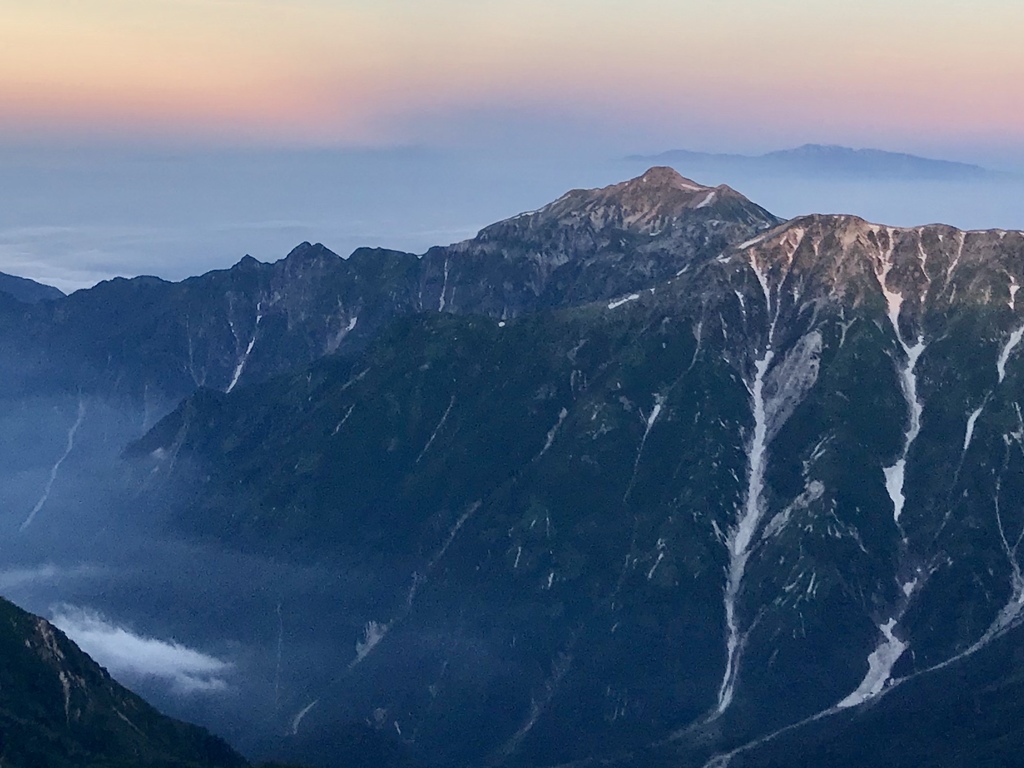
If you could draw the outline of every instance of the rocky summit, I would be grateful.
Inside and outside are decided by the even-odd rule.
[[[305,592],[276,585],[225,608],[208,589],[211,612],[276,615],[277,634],[246,639],[248,730],[252,752],[323,765],[336,764],[339,729],[358,722],[373,731],[397,764],[502,766],[951,765],[995,763],[1020,749],[1016,681],[1024,587],[1019,549],[1024,533],[1024,425],[1020,409],[1024,233],[928,226],[901,230],[846,216],[805,216],[784,223],[729,188],[704,186],[658,167],[627,183],[568,194],[548,206],[486,228],[472,240],[416,256],[366,250],[344,260],[310,245],[272,266],[251,262],[181,284],[126,282],[94,288],[110,318],[114,290],[147,296],[132,316],[160,318],[150,334],[105,321],[87,292],[21,314],[35,324],[32,338],[4,345],[44,372],[55,365],[62,311],[93,317],[95,345],[54,392],[49,425],[74,477],[79,440],[100,442],[89,414],[131,413],[92,456],[117,466],[103,477],[127,519],[217,551],[301,569]],[[175,390],[153,376],[154,360],[179,373]],[[144,413],[146,392],[162,387],[164,410]]]

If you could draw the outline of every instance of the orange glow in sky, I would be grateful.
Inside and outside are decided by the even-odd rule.
[[[493,109],[528,109],[534,114],[575,114],[612,124],[636,123],[666,133],[675,125],[728,125],[735,136],[765,133],[819,138],[933,135],[951,140],[1024,142],[1024,112],[1018,102],[1024,67],[1018,32],[1024,28],[1024,4],[984,0],[968,5],[947,0],[866,0],[856,6],[818,0],[728,0],[702,4],[663,0],[539,0],[479,2],[464,0],[294,0],[0,0],[0,131],[14,136],[40,131],[72,136],[77,132],[302,143],[384,143],[422,140],[415,128],[418,119]]]

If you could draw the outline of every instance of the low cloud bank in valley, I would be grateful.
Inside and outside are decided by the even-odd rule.
[[[232,667],[231,663],[176,642],[147,637],[110,621],[95,611],[70,605],[59,605],[53,609],[51,621],[87,653],[118,679],[156,678],[168,684],[172,691],[179,694],[199,694],[214,693],[226,690]]]

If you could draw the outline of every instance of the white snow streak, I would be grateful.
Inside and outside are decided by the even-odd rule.
[[[898,526],[905,503],[905,477],[907,460],[912,445],[920,433],[923,407],[918,397],[915,367],[926,346],[922,336],[918,337],[914,345],[910,346],[903,337],[899,324],[900,311],[903,301],[902,294],[890,290],[887,284],[887,277],[893,266],[894,232],[888,229],[888,250],[880,253],[875,275],[888,304],[888,318],[907,360],[898,367],[901,389],[907,405],[909,419],[900,455],[892,466],[884,468],[885,486],[893,505],[894,520]],[[902,588],[906,602],[896,615],[879,627],[882,639],[868,658],[868,672],[855,690],[836,705],[837,710],[853,707],[879,695],[890,681],[893,667],[910,645],[895,634],[898,623],[918,584],[916,579],[903,584]],[[980,408],[968,418],[963,451],[969,446],[977,419],[981,412]],[[920,257],[926,258],[919,241]]]
[[[1004,346],[997,361],[998,380],[1000,384],[1004,381],[1006,373],[1006,366],[1013,351],[1020,343],[1024,337],[1024,326],[1021,327],[1012,332],[1007,342]]]
[[[718,699],[718,712],[723,713],[731,703],[737,674],[742,638],[736,614],[736,604],[750,552],[750,544],[764,510],[762,494],[764,478],[767,441],[767,422],[763,391],[765,374],[775,353],[769,345],[762,356],[755,364],[755,376],[753,391],[755,426],[753,440],[749,449],[748,479],[745,503],[736,527],[731,531],[727,542],[730,556],[730,563],[725,596],[726,621],[728,630],[727,649],[727,664]]]
[[[641,297],[639,294],[634,293],[626,297],[613,301],[608,304],[608,309],[612,310],[627,303],[637,300]]]
[[[350,664],[350,669],[353,668],[365,659],[387,634],[390,630],[390,625],[381,623],[374,621],[368,621],[364,628],[364,635],[362,640],[356,642],[356,657]]]
[[[717,193],[714,189],[694,208],[698,209],[702,209],[707,207],[711,205],[714,201],[716,197]]]
[[[331,435],[337,435],[346,422],[347,422],[355,408],[355,403],[349,407],[349,408],[344,416],[335,427]]]
[[[890,619],[887,623],[878,627],[884,639],[868,657],[869,671],[857,689],[837,704],[837,708],[842,709],[857,706],[882,692],[891,676],[892,669],[909,645],[897,637],[894,633],[897,623],[896,619]]]
[[[455,397],[452,396],[449,404],[441,419],[435,428],[428,441],[417,458],[415,463],[418,464],[423,457],[432,445],[440,431],[443,427],[455,403]]]
[[[996,494],[994,499],[996,519],[1001,544],[1011,569],[1010,580],[1011,593],[1010,597],[983,635],[974,643],[964,651],[932,667],[897,681],[902,682],[922,674],[943,669],[959,661],[972,655],[1019,624],[1021,617],[1024,613],[1024,577],[1020,563],[1019,550],[1024,538],[1023,528],[1012,546],[1009,543],[1002,517],[1000,504],[1001,486],[1001,474],[996,480]]]
[[[530,732],[544,713],[559,690],[561,682],[570,669],[573,663],[572,647],[575,643],[575,637],[569,644],[568,648],[558,654],[552,663],[551,676],[545,681],[541,695],[532,698],[529,712],[524,723],[514,735],[499,749],[487,764],[492,765],[500,764],[517,751],[521,743]]]
[[[660,538],[657,543],[658,556],[655,562],[647,574],[647,580],[651,581],[658,567],[665,557],[666,545],[667,547],[666,541],[662,538]]]
[[[736,755],[747,752],[773,740],[782,735],[888,693],[903,683],[924,675],[944,669],[980,650],[1018,624],[1024,612],[1024,578],[1018,552],[1024,537],[1024,528],[1011,547],[1004,527],[999,503],[1001,484],[1001,476],[996,484],[995,506],[996,518],[1001,543],[1011,568],[1011,597],[983,635],[965,650],[935,665],[894,680],[890,677],[892,668],[909,646],[895,636],[896,618],[879,627],[883,640],[869,658],[869,673],[858,689],[834,706],[747,743],[726,753],[714,756],[705,763],[705,768],[725,768]],[[908,600],[918,586],[918,578],[903,585],[903,591]]]
[[[890,290],[887,285],[887,277],[893,265],[894,233],[890,228],[888,252],[879,254],[879,264],[874,273],[888,305],[888,317],[893,328],[898,342],[906,355],[906,361],[898,370],[902,390],[907,406],[909,417],[909,424],[905,433],[901,452],[894,465],[884,468],[885,485],[893,505],[894,519],[898,525],[905,503],[904,485],[907,459],[912,445],[920,433],[923,407],[918,398],[917,388],[916,365],[926,346],[921,335],[911,347],[904,339],[899,326],[899,317],[903,299],[902,294]]]
[[[536,458],[539,459],[549,450],[553,443],[561,426],[568,415],[567,409],[563,407],[560,411],[556,424],[548,431],[545,444]]]
[[[658,556],[654,564],[648,573],[647,578],[648,582],[652,579],[655,572],[657,568],[663,560],[664,556],[664,552],[659,552]]]
[[[945,278],[948,285],[950,279],[961,259],[965,244],[967,233],[961,231],[960,234],[958,249],[956,255],[947,268]]]
[[[61,466],[73,449],[76,434],[84,419],[86,411],[85,400],[80,398],[78,406],[77,418],[70,428],[67,435],[65,449],[51,469],[50,474],[42,495],[20,527],[20,531],[26,530],[32,523],[37,515],[46,504],[50,496]]]
[[[444,278],[443,284],[439,300],[438,312],[444,312],[446,305],[446,294],[448,285],[449,273],[449,258],[446,257],[443,268]]]
[[[345,338],[356,328],[359,319],[358,316],[353,316],[348,320],[347,324],[342,324],[337,332],[327,345],[327,350],[330,354],[336,352]],[[339,308],[342,306],[339,300]]]
[[[738,672],[740,656],[745,638],[741,631],[736,613],[736,605],[750,552],[750,546],[764,511],[763,488],[768,437],[768,420],[764,394],[764,379],[775,353],[772,345],[778,313],[777,307],[770,323],[767,343],[763,354],[755,363],[755,376],[751,392],[755,425],[753,438],[748,449],[748,479],[744,506],[735,527],[730,530],[727,542],[730,560],[724,600],[727,631],[727,662],[718,697],[718,713],[724,713],[731,703]],[[752,256],[749,262],[763,291],[767,312],[771,317],[773,305],[768,277],[757,264],[756,256]]]
[[[734,290],[734,293],[738,300],[741,310],[741,312],[745,319],[746,315],[745,304],[745,300],[743,294],[738,290]]]
[[[976,424],[977,421],[983,411],[984,407],[983,405],[971,413],[968,419],[966,427],[965,437],[963,445],[963,451],[965,454],[971,443]]]
[[[348,666],[348,670],[352,670],[364,661],[374,650],[393,628],[407,616],[412,609],[416,597],[422,586],[426,584],[437,563],[442,559],[464,525],[481,506],[481,501],[473,503],[461,517],[454,523],[441,547],[427,563],[423,574],[417,572],[413,574],[412,583],[407,593],[405,603],[394,617],[387,623],[372,621],[367,622],[364,627],[363,639],[356,642],[356,655]]]
[[[655,395],[656,402],[651,413],[647,419],[646,426],[645,437],[656,422],[662,410],[663,404],[665,399],[665,395]]]
[[[456,522],[450,530],[448,535],[442,546],[428,564],[427,569],[428,576],[437,563],[445,554],[461,529],[468,520],[481,506],[481,501],[476,501],[469,508]]]
[[[767,507],[764,495],[764,485],[768,456],[768,447],[772,439],[816,382],[819,370],[822,339],[820,332],[813,331],[802,338],[779,364],[771,368],[775,357],[774,338],[780,311],[780,300],[773,301],[768,274],[758,265],[756,253],[751,253],[749,263],[764,294],[767,315],[771,318],[765,348],[760,358],[755,361],[755,376],[749,388],[754,419],[754,432],[747,449],[748,465],[746,490],[743,504],[725,542],[729,553],[729,565],[724,596],[727,637],[726,642],[727,660],[718,698],[717,714],[722,714],[731,704],[747,633],[741,626],[737,613],[737,603],[742,587],[747,562],[756,544],[758,530]],[[794,229],[790,234],[797,238],[787,243],[792,249],[788,256],[791,263],[806,234],[803,229]]]
[[[251,353],[256,342],[259,326],[262,319],[262,302],[258,302],[254,331],[243,355],[239,361],[234,372],[232,379],[226,391],[228,394],[234,389],[238,382]]]
[[[767,233],[766,233],[741,243],[738,247],[739,250],[743,250],[748,248],[761,242],[767,237]]]
[[[1018,552],[1024,537],[1024,528],[1013,545],[1009,544],[1002,518],[999,499],[1001,490],[1001,476],[996,483],[995,508],[996,517],[1001,543],[1011,568],[1011,598],[996,617],[992,624],[977,644],[979,648],[997,637],[1016,624],[1018,619],[1024,610],[1024,581]]]
[[[639,445],[630,482],[627,487],[623,500],[626,501],[631,492],[635,482],[640,461],[646,441],[651,431],[661,414],[666,400],[666,395],[662,394],[654,394],[655,404],[646,420],[645,431]]]
[[[319,703],[320,699],[315,699],[296,714],[291,724],[290,735],[297,735],[299,727],[302,721],[311,710]]]

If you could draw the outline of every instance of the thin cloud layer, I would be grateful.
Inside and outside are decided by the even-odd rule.
[[[117,678],[125,679],[154,678],[167,683],[172,691],[182,695],[215,693],[226,690],[232,665],[228,662],[173,641],[166,641],[141,635],[107,620],[95,611],[70,605],[61,605],[54,608],[51,622],[60,629],[85,652]]]
[[[93,566],[83,566],[65,567],[50,563],[29,567],[17,567],[0,570],[0,594],[6,595],[17,590],[43,585],[50,585],[65,579],[93,575],[99,570]]]

